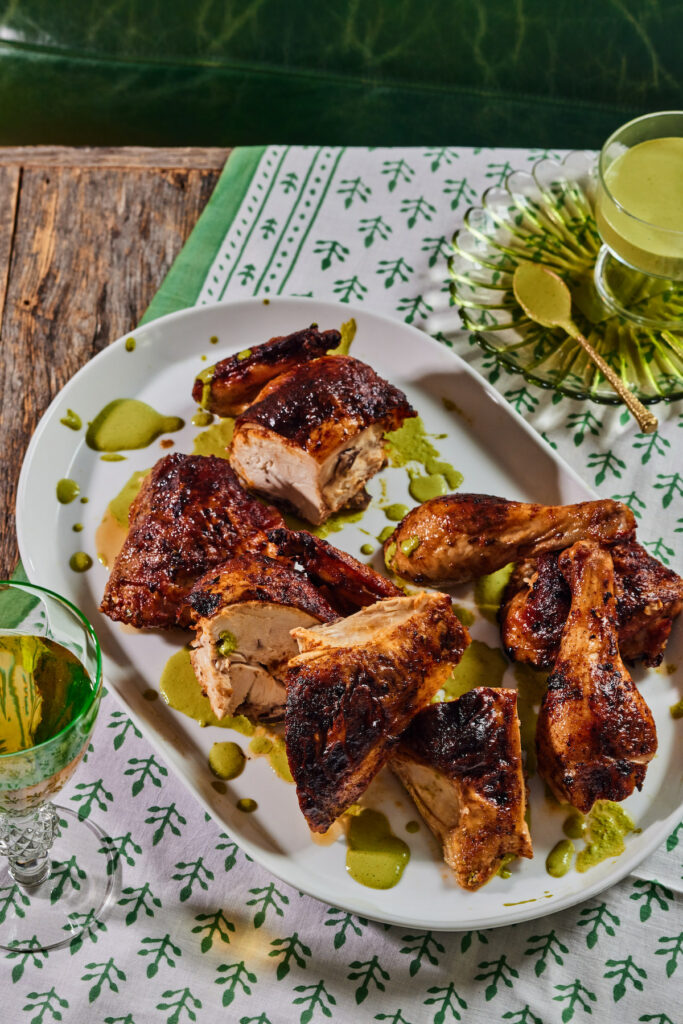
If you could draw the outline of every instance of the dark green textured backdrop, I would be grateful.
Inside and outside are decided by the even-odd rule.
[[[438,140],[479,145],[597,146],[612,128],[636,113],[683,106],[683,4],[677,0],[347,0],[317,4],[304,0],[163,0],[13,0],[0,7],[0,143],[35,142],[185,144],[238,144],[285,141],[292,143],[419,144]]]

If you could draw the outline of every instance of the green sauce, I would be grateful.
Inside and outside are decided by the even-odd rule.
[[[214,374],[215,364],[200,371],[196,378],[202,382],[202,395],[200,403],[201,406],[206,407],[207,404],[210,397],[211,388],[211,384]]]
[[[228,459],[228,449],[232,440],[235,422],[233,418],[225,418],[219,420],[208,429],[195,437],[193,447],[193,454],[206,456],[213,455],[220,458]]]
[[[583,838],[587,827],[587,823],[583,814],[577,810],[573,810],[564,821],[562,827],[564,834],[571,839],[579,839]]]
[[[386,526],[381,532],[376,539],[383,544],[393,533],[395,528],[391,526]]]
[[[108,453],[100,456],[100,461],[111,462],[125,461],[127,457],[117,453]]]
[[[410,510],[405,504],[395,503],[386,507],[384,511],[386,518],[393,522],[399,522],[407,515]]]
[[[136,347],[136,342],[134,337],[128,337],[125,342],[125,350],[130,353],[134,351]]]
[[[418,821],[414,820],[408,821],[405,827],[407,832],[411,834],[417,833],[420,829],[420,825]]]
[[[80,416],[71,409],[67,409],[66,415],[60,419],[60,423],[72,430],[76,431],[81,429],[82,423]]]
[[[88,497],[81,497],[80,499],[80,503],[83,504],[87,504],[89,500]]]
[[[62,504],[68,504],[74,501],[81,491],[78,483],[72,479],[68,478],[61,478],[56,485],[56,492],[57,500]]]
[[[374,546],[369,543],[364,543],[360,549],[361,553],[367,556],[373,555],[375,550]]]
[[[449,489],[445,478],[440,474],[422,475],[413,471],[409,471],[410,482],[409,487],[409,494],[417,501],[422,503],[437,497],[447,494]]]
[[[143,699],[149,702],[153,702],[159,699],[159,692],[151,688],[147,688],[142,694]]]
[[[444,684],[444,689],[447,699],[456,699],[475,687],[482,686],[499,687],[502,682],[503,676],[507,667],[507,662],[501,650],[490,646],[479,640],[473,640],[464,653],[460,661]]]
[[[72,531],[76,533],[78,533],[82,532],[83,528],[83,524],[79,523],[75,523],[72,527]]]
[[[317,526],[307,525],[308,531],[324,540],[329,534],[338,532],[348,524],[359,522],[362,518],[365,510],[347,511],[342,510],[334,513],[324,523]]]
[[[410,557],[415,550],[420,546],[420,538],[416,536],[412,536],[401,542],[399,546],[401,551],[405,557]]]
[[[390,464],[395,467],[407,467],[409,479],[409,492],[416,501],[423,502],[448,493],[461,485],[464,479],[463,475],[450,464],[442,459],[440,453],[431,442],[425,431],[423,422],[419,416],[405,421],[401,428],[386,435],[387,452]],[[409,463],[416,463],[422,466],[424,473],[418,471]]]
[[[215,776],[222,780],[230,780],[236,778],[242,773],[246,760],[244,753],[238,744],[231,741],[214,743],[211,748],[208,759],[210,769]]]
[[[574,853],[574,846],[570,839],[565,839],[558,842],[549,853],[546,859],[546,871],[552,876],[556,878],[562,877],[570,870]]]
[[[184,421],[178,417],[161,415],[145,403],[134,399],[116,399],[104,407],[89,425],[86,435],[86,445],[97,452],[114,452],[120,450],[132,450],[146,447],[162,434],[179,430],[184,426]]]
[[[231,728],[247,736],[253,735],[256,727],[244,716],[227,716],[219,720],[212,711],[208,698],[203,695],[193,671],[188,648],[183,648],[170,657],[163,670],[160,682],[160,691],[169,706],[195,720],[203,727],[211,725],[222,728]]]
[[[208,426],[214,422],[214,415],[206,410],[201,409],[196,413],[194,414],[191,420],[192,425],[199,427],[204,427]]]
[[[346,865],[348,873],[358,883],[371,888],[386,889],[393,887],[399,882],[410,857],[410,849],[406,843],[394,835],[384,814],[375,810],[363,809],[358,815],[351,818],[348,825]]]
[[[238,810],[244,813],[253,813],[258,809],[258,805],[255,800],[248,798],[242,798],[236,802],[236,806]]]
[[[683,698],[676,703],[670,707],[670,713],[672,718],[676,720],[683,718]]]
[[[472,611],[461,605],[453,604],[452,607],[454,613],[464,627],[469,627],[475,622],[475,616]]]
[[[237,650],[238,644],[237,638],[230,631],[226,630],[219,633],[219,641],[216,645],[217,653],[226,658],[236,650]]]
[[[396,552],[396,543],[392,541],[387,547],[384,554],[384,558],[386,567],[391,571],[393,571],[393,560],[395,556]]]
[[[108,508],[115,520],[123,527],[127,529],[130,506],[139,492],[143,482],[150,470],[134,472],[122,489],[109,503]]]
[[[249,348],[239,352],[237,355],[237,360],[242,361],[248,358],[252,354],[252,350]]]
[[[489,621],[495,623],[497,619],[497,614],[501,604],[504,590],[514,569],[514,563],[510,563],[494,573],[480,577],[475,584],[475,602],[482,615]]]
[[[624,837],[635,829],[635,824],[625,810],[617,803],[600,799],[595,803],[588,817],[588,839],[586,847],[577,854],[576,863],[576,871],[584,872],[608,858],[618,856],[625,851]]]
[[[511,853],[503,855],[503,856],[496,875],[504,879],[511,877],[511,872],[509,869],[508,865],[517,859],[516,855]]]
[[[218,343],[219,340],[217,336],[216,337],[215,335],[210,337],[209,342],[210,340],[210,344],[214,345]]]
[[[69,567],[74,571],[80,573],[84,572],[90,569],[93,563],[92,558],[85,552],[80,551],[73,554],[69,560]]]
[[[343,323],[340,328],[341,339],[340,343],[336,348],[328,350],[327,355],[348,355],[352,343],[355,337],[357,327],[355,319],[352,318],[348,321]]]
[[[528,774],[533,774],[536,769],[537,758],[535,740],[538,711],[546,689],[548,673],[536,670],[525,664],[516,664],[513,669],[518,691],[517,709],[520,722],[521,744],[526,753],[526,766]]]
[[[293,778],[290,770],[286,752],[285,742],[283,738],[274,734],[267,734],[263,732],[254,736],[250,743],[249,750],[255,756],[264,756],[268,758],[271,767],[280,778],[289,783],[293,783]]]

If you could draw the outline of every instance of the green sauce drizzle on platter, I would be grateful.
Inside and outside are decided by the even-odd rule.
[[[62,504],[68,504],[74,501],[80,493],[80,486],[75,480],[68,478],[61,478],[56,485],[56,492],[57,500]]]
[[[100,452],[116,452],[120,450],[132,450],[146,447],[162,434],[180,430],[184,426],[184,422],[180,417],[164,416],[145,403],[134,399],[116,399],[105,406],[90,423],[86,435],[86,444],[93,450]]]
[[[185,647],[171,656],[164,667],[160,681],[160,691],[169,706],[193,719],[202,727],[211,725],[223,728],[231,728],[247,736],[254,735],[255,727],[245,716],[227,716],[219,720],[212,711],[208,698],[203,695],[191,664],[189,649]]]
[[[364,809],[350,819],[348,824],[346,865],[349,875],[358,883],[371,888],[382,889],[392,888],[399,882],[410,857],[410,848],[405,842],[394,835],[384,814],[370,809]]]
[[[222,780],[231,780],[238,777],[242,772],[246,762],[246,758],[240,746],[236,742],[228,741],[214,743],[209,753],[208,761],[210,769],[215,776]]]

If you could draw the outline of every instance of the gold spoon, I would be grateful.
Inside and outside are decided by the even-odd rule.
[[[532,320],[544,327],[560,327],[580,344],[588,356],[608,381],[637,421],[642,432],[647,434],[655,432],[658,427],[658,419],[648,411],[580,332],[571,319],[571,295],[565,282],[553,271],[539,263],[522,262],[516,266],[513,278],[513,291],[518,303]]]

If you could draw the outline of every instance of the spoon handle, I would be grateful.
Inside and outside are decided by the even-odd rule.
[[[581,333],[575,327],[573,331],[569,331],[583,348],[589,357],[600,370],[627,407],[636,420],[642,432],[646,434],[654,433],[658,428],[658,420],[640,401],[630,390]]]

